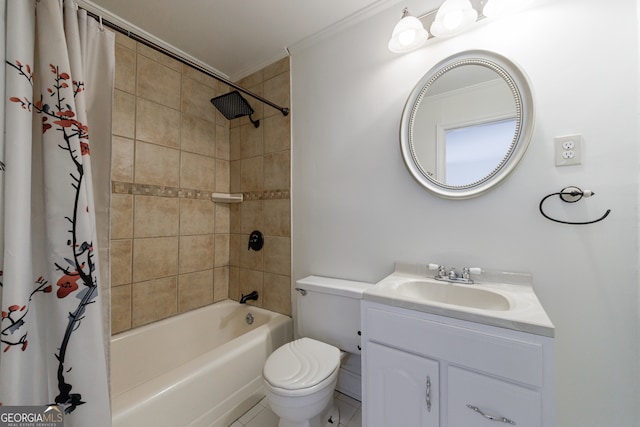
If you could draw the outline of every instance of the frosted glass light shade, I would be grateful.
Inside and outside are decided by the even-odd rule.
[[[439,8],[434,21],[430,29],[432,34],[436,37],[449,37],[457,35],[464,31],[477,20],[478,15],[477,11],[473,8],[469,0],[446,0]]]
[[[418,18],[408,15],[405,9],[403,17],[396,25],[392,33],[392,36],[388,44],[389,50],[396,53],[403,53],[411,51],[420,47],[428,40],[428,33],[424,28],[421,22]]]

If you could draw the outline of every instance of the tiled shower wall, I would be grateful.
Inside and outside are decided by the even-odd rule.
[[[210,98],[230,91],[226,85],[126,37],[116,35],[116,74],[113,119],[111,238],[112,332],[117,333],[238,295],[241,287],[236,280],[245,277],[254,285],[259,274],[263,279],[258,305],[288,314],[290,310],[290,295],[284,295],[271,276],[289,282],[289,260],[282,260],[282,248],[271,241],[271,237],[289,239],[288,188],[289,160],[277,167],[286,167],[287,187],[278,186],[277,195],[264,195],[253,189],[272,187],[267,176],[252,175],[252,183],[249,187],[231,182],[244,176],[230,173],[246,156],[242,153],[268,158],[274,151],[289,154],[289,121],[263,117],[263,126],[250,133],[237,119],[230,123],[210,103]],[[248,199],[261,204],[268,201],[286,202],[286,220],[278,218],[278,227],[269,226],[260,263],[245,264],[234,249],[248,223],[242,217],[245,203],[234,205],[210,202],[211,192],[228,192],[239,186],[249,189]],[[272,77],[255,83],[259,90],[274,91],[279,98],[286,95],[283,105],[289,104],[288,59],[265,69],[255,75]],[[278,83],[286,81],[286,88],[271,88],[268,80]],[[254,144],[261,145],[249,153],[239,147]],[[256,101],[250,101],[260,116],[264,114]],[[266,143],[276,137],[280,143]],[[272,223],[263,219],[259,225]],[[237,147],[231,148],[231,138]]]
[[[231,299],[236,299],[256,289],[260,296],[256,304],[267,309],[290,315],[291,311],[291,294],[290,171],[290,116],[285,116],[278,110],[247,97],[255,111],[254,118],[260,118],[260,126],[256,129],[247,117],[232,120],[230,129],[231,193],[243,192],[244,203],[231,205],[230,285],[229,290]],[[285,58],[243,79],[239,84],[279,105],[288,107],[290,103],[290,86],[289,59]],[[262,231],[265,241],[263,249],[259,251],[248,250],[249,235],[254,230]]]

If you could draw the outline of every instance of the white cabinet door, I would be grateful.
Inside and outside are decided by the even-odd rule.
[[[542,409],[540,392],[535,390],[456,367],[448,366],[448,389],[447,410],[449,427],[494,427],[515,425],[519,427],[542,427],[541,415]]]
[[[367,423],[367,427],[391,427],[395,426],[412,427],[439,427],[439,365],[436,361],[401,351],[372,342],[368,342],[366,347],[367,371],[367,383],[365,393],[365,407]]]

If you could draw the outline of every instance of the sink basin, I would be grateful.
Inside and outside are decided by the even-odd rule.
[[[485,270],[474,278],[475,284],[448,283],[436,280],[427,265],[396,262],[394,272],[373,285],[366,288],[362,298],[369,304],[381,304],[385,306],[427,313],[431,315],[440,315],[471,322],[553,337],[554,327],[543,308],[532,287],[532,275],[525,273],[521,273]]]
[[[438,283],[417,280],[419,281],[410,281],[399,284],[396,290],[399,294],[409,298],[424,299],[442,303],[480,309],[498,311],[508,311],[511,307],[508,299],[497,293],[481,289],[476,289],[472,287],[444,283]]]

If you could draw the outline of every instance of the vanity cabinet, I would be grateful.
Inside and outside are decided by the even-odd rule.
[[[362,300],[363,351],[363,425],[370,427],[384,427],[397,426],[488,427],[515,425],[519,427],[555,427],[553,338],[437,315]]]
[[[439,408],[437,396],[437,391],[439,387],[439,366],[438,361],[372,342],[367,345],[369,375],[367,376],[370,391],[367,398],[376,403],[370,407],[369,417],[374,422],[363,425],[395,426],[412,426],[439,427]]]

